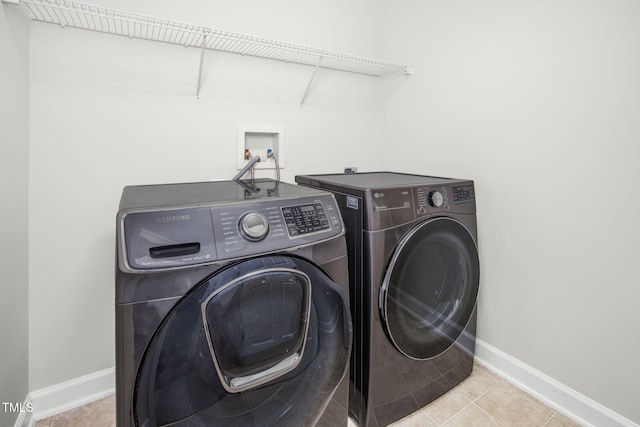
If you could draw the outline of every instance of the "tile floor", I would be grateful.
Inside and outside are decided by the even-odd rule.
[[[438,426],[455,427],[488,426],[549,427],[575,427],[580,425],[553,409],[547,406],[484,367],[476,364],[472,375],[457,387],[439,399],[422,409],[393,424],[394,427],[434,427]],[[109,427],[114,426],[115,399],[113,395],[105,398],[36,422],[35,427]],[[355,426],[354,422],[349,422],[349,426]]]
[[[475,364],[472,375],[455,388],[442,397],[416,412],[393,424],[394,427],[433,427],[437,426],[456,427],[484,426],[553,427],[575,427],[581,425],[546,405],[507,381],[482,366]]]

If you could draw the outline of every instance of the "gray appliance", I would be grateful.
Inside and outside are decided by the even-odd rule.
[[[352,332],[348,302],[348,272],[343,224],[333,194],[269,180],[258,180],[250,184],[236,181],[137,186],[124,187],[117,216],[116,315],[116,401],[118,426],[334,426],[347,424],[348,368]]]
[[[299,185],[330,191],[335,195],[345,224],[350,265],[351,304],[354,326],[354,342],[351,362],[349,411],[361,426],[381,426],[396,421],[441,396],[470,375],[473,367],[476,325],[476,302],[479,285],[479,268],[474,185],[473,181],[385,172],[296,176]]]

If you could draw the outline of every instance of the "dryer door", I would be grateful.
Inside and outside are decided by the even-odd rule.
[[[398,350],[411,359],[424,360],[438,356],[454,344],[463,332],[473,313],[479,286],[479,262],[476,244],[468,230],[459,222],[451,218],[441,217],[426,221],[415,227],[403,237],[395,249],[384,277],[379,300],[381,312],[387,335]]]
[[[138,372],[133,404],[136,426],[288,425],[311,425],[319,419],[344,376],[347,365],[351,337],[347,295],[317,267],[294,257],[270,256],[239,263],[216,273],[200,284],[179,302],[158,328],[144,354]]]

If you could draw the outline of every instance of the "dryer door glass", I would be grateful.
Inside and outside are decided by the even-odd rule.
[[[396,248],[384,278],[381,293],[381,310],[387,334],[397,349],[408,357],[419,360],[432,358],[444,352],[457,341],[471,318],[475,306],[479,284],[479,260],[475,242],[467,229],[456,220],[442,217],[423,222],[404,236]]]
[[[333,394],[344,377],[348,361],[351,337],[347,297],[338,285],[317,267],[304,260],[282,256],[270,256],[244,261],[217,272],[197,286],[176,304],[155,333],[143,356],[137,375],[133,406],[137,425],[169,426],[252,425],[313,425],[330,405]]]

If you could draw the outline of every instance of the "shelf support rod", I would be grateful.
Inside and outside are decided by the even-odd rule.
[[[199,97],[201,85],[201,80],[203,68],[204,54],[205,53],[207,36],[206,34],[203,34],[202,39],[201,49],[200,56],[200,62],[198,71],[198,75],[196,93],[196,100],[199,100],[200,97]]]
[[[319,56],[313,72],[305,90],[301,99],[300,103],[300,107],[301,109],[307,97],[312,83],[316,75],[318,69],[320,65],[323,58],[323,56]]]

